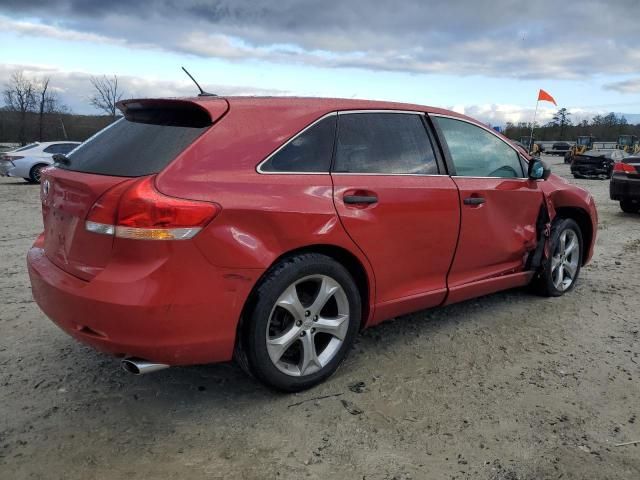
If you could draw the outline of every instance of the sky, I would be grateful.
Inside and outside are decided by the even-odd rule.
[[[88,100],[92,93],[90,76],[117,75],[127,97],[186,96],[196,94],[196,88],[179,68],[185,65],[207,91],[223,95],[294,95],[376,99],[416,103],[452,109],[498,126],[507,122],[531,121],[539,87],[553,95],[560,107],[567,107],[576,121],[609,111],[640,115],[640,53],[637,20],[638,0],[592,1],[527,0],[458,1],[405,0],[401,2],[358,0],[234,0],[0,0],[0,87],[19,69],[32,78],[51,77],[50,85],[74,113],[97,113]],[[544,124],[557,108],[551,103],[541,103],[538,118]]]

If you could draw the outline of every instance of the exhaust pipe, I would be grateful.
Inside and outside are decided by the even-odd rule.
[[[129,373],[136,375],[141,375],[165,369],[169,367],[169,365],[157,363],[153,363],[142,359],[134,358],[126,358],[121,361],[121,366],[123,370]]]

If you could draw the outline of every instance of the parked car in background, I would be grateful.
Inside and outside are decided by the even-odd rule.
[[[615,149],[594,149],[573,156],[570,169],[575,178],[595,178],[606,179],[611,178],[615,163],[621,161],[630,155],[621,150]]]
[[[20,177],[32,183],[40,183],[41,173],[42,169],[53,164],[53,155],[58,154],[62,154],[66,155],[80,144],[80,142],[66,141],[59,142],[38,142],[7,152],[0,154],[0,176]]]
[[[559,155],[564,156],[571,148],[571,144],[567,142],[556,142],[552,144],[551,148],[547,150],[547,154],[552,155]]]
[[[180,100],[137,99],[118,103],[124,116],[43,173],[41,196],[44,228],[27,255],[34,300],[55,323],[78,340],[121,358],[123,369],[137,374],[177,365],[229,361],[233,358],[262,382],[281,390],[298,392],[328,378],[341,364],[359,331],[393,317],[533,283],[544,296],[560,296],[573,289],[581,267],[591,259],[597,228],[597,213],[590,193],[551,174],[543,161],[526,156],[507,139],[474,119],[446,110],[410,104],[322,98],[200,97]]]
[[[610,184],[610,198],[620,202],[620,207],[624,212],[631,213],[638,213],[640,210],[640,156],[630,156],[622,160],[614,165],[613,173]]]

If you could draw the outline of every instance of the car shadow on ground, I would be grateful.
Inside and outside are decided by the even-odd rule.
[[[81,396],[76,400],[86,404],[86,392],[90,391],[95,398],[110,398],[115,395],[127,404],[143,400],[146,411],[150,414],[155,410],[159,416],[169,405],[186,403],[196,408],[201,407],[210,412],[220,409],[245,407],[259,409],[274,402],[287,405],[305,398],[314,398],[346,391],[348,383],[360,375],[359,371],[374,362],[380,371],[388,371],[386,352],[393,352],[409,341],[423,342],[426,347],[441,333],[466,325],[470,328],[491,328],[495,323],[508,321],[473,314],[487,309],[498,310],[519,304],[547,300],[531,294],[524,289],[517,289],[470,300],[454,305],[427,310],[396,318],[361,332],[345,364],[326,382],[310,390],[293,396],[268,389],[247,375],[234,363],[176,367],[141,376],[135,376],[121,370],[118,359],[101,354],[77,343],[64,345],[60,343],[73,340],[57,335],[51,350],[65,350],[63,370],[75,370],[74,375],[86,375],[88,384],[78,392]],[[423,355],[427,363],[430,356],[439,354],[426,348]],[[404,375],[411,375],[413,366],[408,362]],[[86,368],[94,370],[87,374]]]
[[[14,182],[4,182],[3,181],[2,186],[12,187],[21,186],[28,186],[39,187],[39,184],[38,184],[27,182],[23,180],[18,180]]]

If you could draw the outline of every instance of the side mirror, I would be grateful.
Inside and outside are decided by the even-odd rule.
[[[529,168],[528,177],[533,180],[545,180],[551,175],[551,171],[548,165],[543,161],[538,158],[532,158],[529,163]]]

